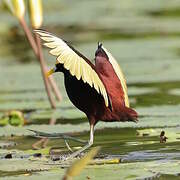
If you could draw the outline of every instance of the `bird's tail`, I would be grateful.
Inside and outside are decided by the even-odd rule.
[[[127,114],[128,120],[129,121],[138,122],[138,113],[134,110],[130,108],[126,107],[124,107]]]
[[[125,107],[121,107],[119,110],[120,121],[125,121],[123,122],[128,121],[138,122],[138,115],[136,111],[130,108],[123,106]]]

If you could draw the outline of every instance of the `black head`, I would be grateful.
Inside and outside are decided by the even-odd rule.
[[[56,63],[55,66],[55,72],[64,72],[65,70],[64,66],[62,66],[64,65],[60,63]]]
[[[98,42],[98,47],[95,53],[95,57],[99,56],[102,57],[108,58],[102,46],[102,43]]]
[[[101,48],[102,48],[102,43],[100,42],[98,42],[98,49]]]

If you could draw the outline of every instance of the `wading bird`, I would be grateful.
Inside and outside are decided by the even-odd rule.
[[[96,65],[93,65],[90,60],[83,55],[71,46],[70,44],[48,32],[40,30],[35,30],[35,34],[36,33],[40,35],[41,39],[45,41],[44,45],[51,49],[49,53],[57,57],[55,67],[48,72],[48,76],[49,75],[55,72],[60,72],[64,73],[64,81],[66,90],[68,96],[71,101],[77,108],[85,113],[89,121],[90,127],[90,138],[87,144],[79,150],[71,154],[68,158],[72,158],[76,156],[88,148],[93,144],[94,134],[94,127],[98,121],[112,122],[117,121],[121,122],[128,121],[137,121],[137,113],[133,109],[129,108],[129,105],[125,80],[119,66],[116,61],[108,51],[99,43],[95,56]]]

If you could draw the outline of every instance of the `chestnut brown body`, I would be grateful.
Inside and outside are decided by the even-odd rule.
[[[104,100],[102,96],[96,92],[94,88],[90,87],[87,83],[85,83],[81,80],[79,80],[75,77],[70,74],[69,71],[64,68],[62,64],[57,64],[56,67],[57,68],[56,72],[63,72],[64,74],[64,82],[68,97],[75,106],[86,114],[89,120],[89,123],[95,125],[99,120],[102,121],[110,122],[117,121],[136,121],[137,117],[137,115],[135,111],[120,104],[123,103],[118,99],[118,95],[115,99],[113,95],[111,98],[112,102],[112,110],[109,108],[105,106]],[[107,81],[107,91],[113,93],[114,90],[110,89],[114,86],[111,85],[109,81]],[[101,77],[104,78],[104,83],[106,83],[105,79],[107,78]]]

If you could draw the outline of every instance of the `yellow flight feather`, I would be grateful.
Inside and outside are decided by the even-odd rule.
[[[105,87],[95,70],[81,57],[74,51],[61,39],[47,32],[39,30],[35,30],[36,33],[40,35],[41,39],[42,39],[47,43],[44,43],[45,46],[50,48],[51,49],[50,52],[51,54],[57,57],[57,61],[59,61],[59,63],[63,64],[65,69],[69,70],[69,72],[79,80],[82,79],[84,83],[88,83],[90,86],[95,88],[97,92],[101,94],[103,96],[105,103],[105,104],[108,108],[109,103],[108,100],[108,96]]]

